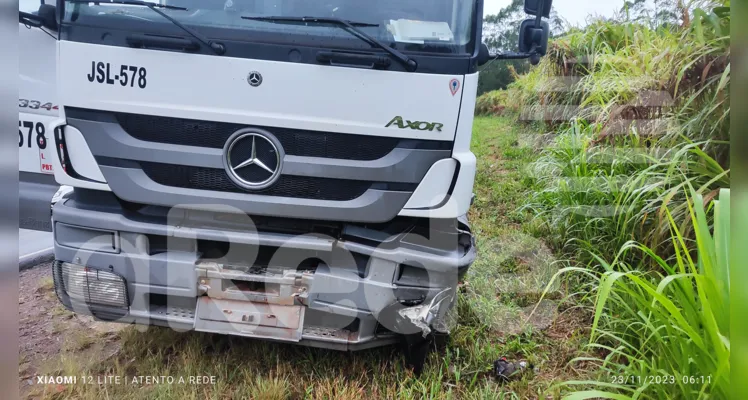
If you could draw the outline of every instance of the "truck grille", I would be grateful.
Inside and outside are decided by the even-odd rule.
[[[344,201],[352,200],[361,196],[372,186],[372,182],[284,175],[271,187],[262,191],[247,191],[235,185],[230,179],[224,170],[207,168],[146,162],[140,162],[141,167],[148,177],[158,183],[166,186],[223,192],[246,193],[253,193],[270,196],[323,200]]]
[[[373,160],[381,158],[388,154],[400,143],[401,139],[395,138],[301,130],[285,128],[255,126],[269,131],[279,139],[287,155],[355,160]],[[222,148],[230,136],[238,130],[248,126],[238,124],[124,113],[115,113],[117,121],[128,134],[143,141],[212,148]],[[440,142],[433,142],[436,147],[444,144]]]

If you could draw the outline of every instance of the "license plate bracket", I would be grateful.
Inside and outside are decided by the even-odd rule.
[[[298,305],[281,305],[237,300],[215,299],[203,295],[198,300],[195,316],[195,330],[200,331],[275,340],[297,342],[301,340],[302,336],[305,307]]]

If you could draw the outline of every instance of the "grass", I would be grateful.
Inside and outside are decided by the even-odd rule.
[[[632,398],[655,399],[678,398],[698,399],[707,398],[727,398],[730,385],[729,255],[730,225],[730,190],[722,190],[718,200],[708,203],[707,209],[703,197],[692,190],[693,205],[688,210],[695,232],[697,257],[692,255],[693,248],[668,213],[676,256],[672,262],[665,261],[647,247],[635,242],[625,245],[611,263],[597,257],[595,268],[566,268],[559,275],[574,273],[588,275],[593,300],[594,318],[588,348],[604,351],[604,356],[592,359],[580,358],[587,361],[594,360],[599,366],[600,376],[593,380],[564,382],[568,386],[592,387],[574,394],[572,398]],[[642,252],[660,266],[665,274],[621,262],[625,252]],[[716,215],[712,234],[707,217],[709,208]]]
[[[598,21],[583,29],[576,29],[551,42],[548,54],[539,65],[517,79],[505,92],[485,94],[477,103],[485,105],[477,110],[487,114],[513,112],[525,120],[547,121],[546,127],[556,135],[533,164],[531,177],[535,179],[534,192],[523,208],[537,219],[538,230],[545,232],[550,245],[565,255],[583,263],[591,260],[590,254],[612,256],[629,240],[638,240],[664,257],[673,256],[669,223],[663,211],[666,206],[678,224],[689,224],[684,186],[690,185],[709,200],[721,189],[730,187],[729,154],[729,87],[730,77],[729,2],[703,1],[700,8],[692,9],[689,25],[678,26],[622,21]],[[692,236],[688,228],[683,231],[686,237]]]
[[[44,293],[49,293],[54,291],[54,285],[53,278],[51,277],[45,277],[40,280],[40,283],[37,289],[37,291]]]
[[[475,187],[476,199],[470,215],[478,242],[479,256],[468,273],[467,283],[464,288],[465,304],[469,304],[471,318],[496,332],[517,334],[528,329],[525,307],[537,300],[557,268],[554,257],[543,241],[533,235],[532,227],[525,224],[532,218],[518,209],[535,187],[533,180],[528,178],[527,168],[537,156],[536,149],[531,146],[528,137],[536,136],[531,127],[522,127],[508,117],[494,118],[479,118],[475,122],[473,149],[478,159],[478,170]]]
[[[73,331],[69,332],[64,332],[64,341],[62,349],[65,352],[74,352],[87,349],[96,342],[96,338],[92,337],[88,332],[80,332]]]
[[[575,392],[568,398],[726,398],[729,384],[729,320],[726,313],[729,296],[725,233],[727,210],[715,200],[723,192],[722,202],[728,202],[730,182],[729,157],[730,69],[729,2],[703,1],[684,25],[652,28],[645,24],[625,21],[600,21],[553,41],[548,56],[501,94],[486,94],[481,112],[518,113],[520,121],[545,120],[555,135],[530,168],[534,191],[518,212],[533,215],[535,230],[570,264],[559,273],[570,285],[574,305],[588,307],[593,316],[587,355],[575,358],[575,362],[592,363],[599,369],[594,379],[566,381],[562,386]],[[669,376],[675,382],[664,384],[656,380]],[[712,215],[711,207],[723,210]],[[635,380],[615,380],[616,376]]]
[[[540,187],[525,207],[540,218],[550,232],[551,242],[571,256],[584,260],[589,260],[588,254],[594,253],[606,256],[613,254],[630,239],[639,240],[664,255],[671,251],[669,225],[662,206],[669,206],[673,217],[680,223],[688,223],[686,198],[682,189],[687,184],[697,187],[698,192],[713,197],[720,187],[729,186],[729,172],[699,147],[705,143],[680,142],[655,152],[641,147],[614,147],[594,144],[595,128],[574,120],[569,129],[560,133],[553,145],[547,148],[533,167]]]
[[[476,203],[470,216],[477,236],[480,256],[468,273],[458,304],[460,322],[445,350],[430,355],[422,376],[416,376],[406,367],[398,348],[393,347],[346,353],[204,333],[180,333],[162,328],[129,327],[120,333],[121,350],[111,359],[88,363],[76,362],[65,354],[55,364],[59,375],[173,376],[176,380],[193,375],[216,375],[216,385],[155,384],[151,385],[78,385],[64,387],[37,387],[39,397],[97,399],[106,396],[125,399],[165,398],[342,399],[522,399],[558,395],[561,389],[554,386],[564,379],[583,378],[588,371],[578,366],[568,367],[567,362],[577,355],[585,340],[583,319],[573,312],[565,312],[558,317],[564,321],[542,332],[524,320],[557,269],[551,251],[533,233],[526,214],[517,210],[533,187],[533,181],[525,178],[528,165],[537,157],[532,130],[515,123],[512,118],[477,118],[474,126],[473,149],[479,160],[476,182]],[[503,356],[516,360],[528,360],[536,369],[516,381],[501,385],[490,373],[493,361]],[[551,319],[556,317],[557,301],[551,301],[547,310]]]

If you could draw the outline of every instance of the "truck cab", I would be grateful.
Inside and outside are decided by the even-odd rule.
[[[476,257],[475,241],[466,217],[471,203],[476,164],[470,143],[480,64],[487,60],[487,48],[481,44],[482,0],[388,0],[371,3],[348,0],[317,2],[294,0],[166,0],[161,2],[61,0],[20,21],[39,24],[37,32],[54,48],[54,107],[44,114],[41,150],[58,184],[70,188],[53,203],[50,222],[55,247],[54,279],[57,296],[67,308],[104,320],[155,325],[281,341],[342,350],[355,350],[448,332],[453,323],[457,284]],[[541,32],[526,43],[543,40]]]

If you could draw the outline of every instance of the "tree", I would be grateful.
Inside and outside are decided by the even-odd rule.
[[[649,8],[647,6],[647,0],[625,0],[619,12],[624,15],[627,21],[640,21],[649,18],[650,12]]]
[[[516,51],[519,38],[519,25],[525,16],[523,9],[524,0],[513,0],[510,4],[502,9],[496,15],[489,15],[484,18],[484,27],[483,32],[484,42],[492,53],[511,51]],[[508,66],[512,65],[519,74],[527,71],[528,63],[524,60],[494,60],[481,67],[478,89],[479,95],[492,90],[505,89],[507,85],[514,80]]]
[[[682,25],[688,25],[689,21],[689,11],[683,0],[625,0],[620,10],[624,21],[633,21],[643,23],[654,29],[662,27],[667,28]]]

